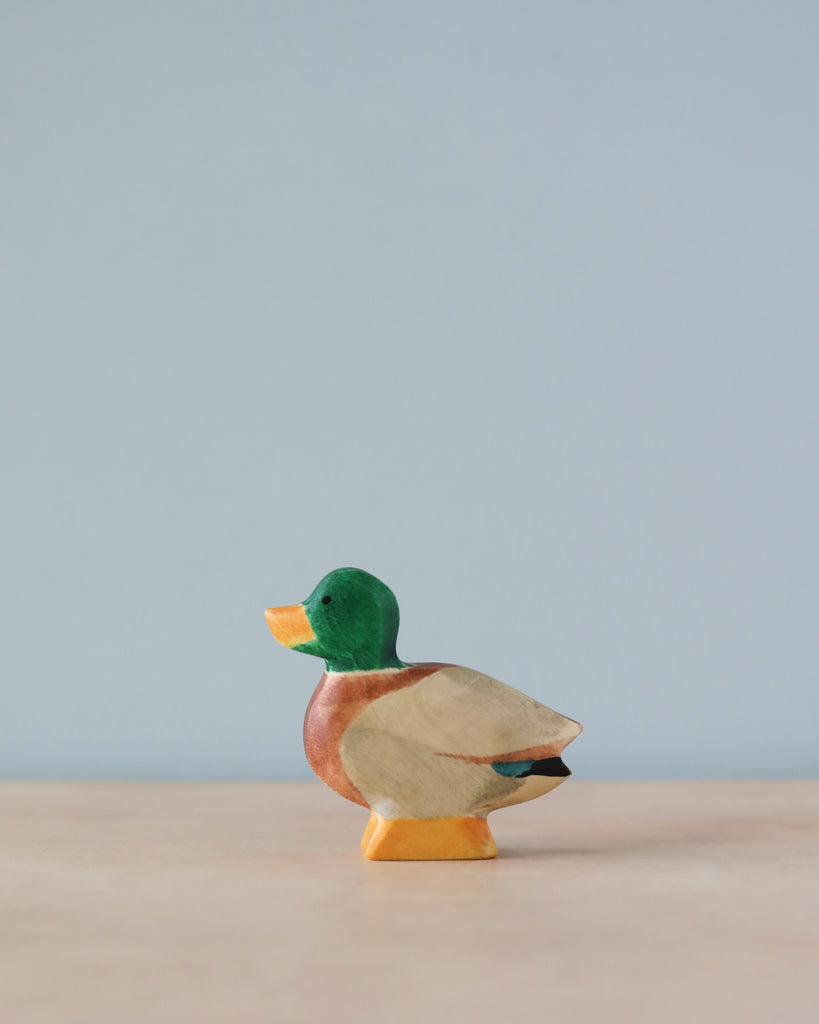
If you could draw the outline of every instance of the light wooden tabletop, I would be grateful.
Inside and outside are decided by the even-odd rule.
[[[319,1021],[427,1024],[494,1021],[572,1024],[740,1022],[744,1024],[815,1024],[819,1019],[819,781],[594,783],[571,779],[554,793],[530,804],[499,812],[490,819],[501,852],[496,862],[368,863],[357,849],[367,813],[314,783],[209,784],[9,783],[0,785],[0,1022],[11,1024],[284,1024]]]

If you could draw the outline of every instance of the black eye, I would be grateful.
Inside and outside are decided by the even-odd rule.
[[[332,599],[329,595],[324,595],[321,600],[324,605],[328,604],[330,603]]]

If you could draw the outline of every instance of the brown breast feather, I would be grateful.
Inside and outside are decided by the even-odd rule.
[[[446,663],[420,663],[403,669],[335,674],[324,673],[307,707],[304,724],[304,748],[312,769],[330,788],[352,801],[368,807],[367,802],[348,777],[341,763],[341,738],[351,723],[370,703],[380,697],[413,684],[444,667]]]

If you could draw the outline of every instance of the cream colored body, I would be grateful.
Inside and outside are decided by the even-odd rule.
[[[501,775],[492,768],[491,761],[518,760],[509,754],[532,748],[549,748],[542,756],[556,756],[581,730],[582,726],[495,679],[461,666],[445,666],[417,683],[375,699],[346,729],[340,745],[343,770],[381,819],[436,818],[463,816],[485,817],[491,810],[532,799],[549,791],[564,781],[563,777],[533,776],[520,779]]]

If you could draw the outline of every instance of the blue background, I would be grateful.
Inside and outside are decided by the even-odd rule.
[[[2,589],[0,663],[0,773],[12,777],[289,777],[306,775],[300,720],[322,665],[278,647],[264,624],[264,607],[301,600],[328,569],[358,564],[391,584],[403,609],[399,652],[405,659],[458,661],[494,675],[586,724],[566,758],[579,776],[809,775],[817,771],[819,436],[819,134],[819,11],[814,3],[14,3],[2,5],[2,66]]]

